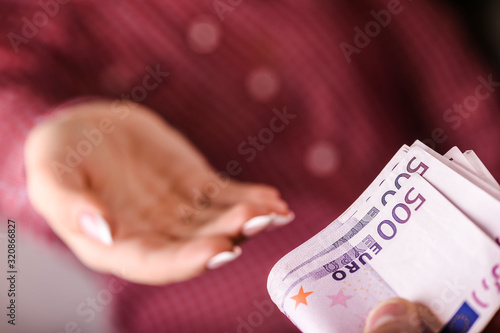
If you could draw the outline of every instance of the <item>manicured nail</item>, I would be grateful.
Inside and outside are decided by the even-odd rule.
[[[366,332],[374,332],[378,328],[388,323],[398,321],[406,315],[407,309],[406,304],[396,299],[391,299],[384,302],[377,306],[377,307],[369,316],[367,320],[367,326]]]
[[[228,251],[222,252],[214,256],[210,259],[206,265],[207,269],[213,270],[218,268],[234,260],[240,256],[242,252],[242,250],[239,246],[235,246],[232,251]]]
[[[84,233],[90,237],[102,243],[108,245],[112,245],[113,241],[110,230],[109,225],[103,217],[97,214],[83,214],[80,218],[80,225]]]
[[[281,215],[273,214],[274,218],[273,219],[273,225],[279,226],[283,226],[289,223],[294,220],[295,216],[296,215],[292,212],[291,212],[287,215]]]
[[[246,222],[243,226],[243,232],[242,230],[243,235],[248,236],[253,236],[267,228],[273,221],[274,219],[274,215],[270,214],[272,215],[268,215],[258,216],[253,218]]]

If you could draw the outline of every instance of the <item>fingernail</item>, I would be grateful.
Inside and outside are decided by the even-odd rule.
[[[296,215],[292,212],[291,212],[287,215],[281,215],[273,214],[274,216],[273,221],[273,225],[279,226],[283,226],[289,223],[294,220],[295,216]]]
[[[273,221],[275,217],[271,214],[272,215],[268,215],[258,216],[253,218],[246,222],[243,226],[243,232],[242,230],[243,235],[248,236],[252,236],[267,228]]]
[[[234,260],[240,256],[242,252],[242,250],[239,246],[235,246],[232,251],[228,251],[222,252],[214,256],[207,262],[206,267],[211,270],[216,269]]]
[[[103,217],[97,214],[83,214],[80,218],[80,225],[84,233],[90,237],[102,243],[108,245],[112,245],[113,241],[110,230],[109,225]]]
[[[396,299],[392,299],[382,303],[375,308],[369,316],[367,320],[367,328],[366,333],[374,332],[378,328],[390,322],[395,322],[397,321],[406,314],[407,310],[405,303],[402,302]]]

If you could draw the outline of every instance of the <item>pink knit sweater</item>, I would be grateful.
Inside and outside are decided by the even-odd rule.
[[[190,139],[219,171],[238,170],[237,179],[276,185],[297,215],[296,221],[287,227],[260,235],[243,245],[244,255],[235,262],[189,281],[163,287],[150,287],[130,284],[114,298],[116,326],[123,332],[295,332],[293,325],[270,304],[266,289],[267,274],[274,263],[283,255],[316,233],[340,214],[365,188],[397,148],[418,138],[442,152],[454,145],[475,150],[496,176],[500,176],[500,121],[498,106],[499,80],[480,61],[448,8],[427,1],[391,0],[326,1],[298,0],[174,0],[124,1],[70,0],[14,1],[2,0],[0,27],[0,152],[0,217],[16,219],[23,227],[63,248],[45,223],[30,207],[24,183],[22,149],[24,139],[32,126],[63,103],[90,96],[98,96],[116,100],[116,107],[130,99],[140,102],[155,110]]]

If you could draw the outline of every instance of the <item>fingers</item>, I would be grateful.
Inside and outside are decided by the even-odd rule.
[[[237,258],[241,253],[227,236],[194,237],[192,236],[178,239],[167,237],[162,233],[151,231],[113,240],[111,235],[117,233],[118,226],[107,222],[114,222],[105,206],[93,193],[86,189],[84,177],[77,170],[63,183],[59,182],[51,173],[50,169],[41,167],[37,168],[30,168],[26,169],[29,180],[28,190],[32,203],[51,225],[54,230],[84,264],[93,269],[103,272],[117,274],[130,281],[148,284],[164,284],[188,279],[200,274],[208,268],[215,269]]]
[[[286,202],[281,199],[279,191],[273,187],[261,184],[257,184],[243,183],[231,180],[227,186],[227,187],[211,200],[215,203],[222,205],[233,205],[242,202],[248,202],[257,204],[267,206],[277,214],[286,215],[290,212],[289,208]]]
[[[216,196],[210,197],[210,202],[196,209],[193,206],[188,209],[183,205],[185,214],[182,214],[182,219],[186,227],[183,233],[191,233],[197,235],[212,235],[221,234],[233,237],[240,235],[247,237],[253,236],[269,227],[283,226],[292,221],[294,217],[287,204],[281,199],[277,190],[271,187],[263,185],[247,184],[243,184],[233,180],[228,186]]]
[[[246,237],[250,237],[255,235],[271,226],[284,225],[292,221],[294,217],[290,211],[287,215],[278,215],[271,207],[252,203],[240,203],[227,210],[227,211],[214,218],[213,222],[203,225],[197,232],[202,235],[218,234],[222,233],[231,236],[236,236],[240,234]]]
[[[201,237],[177,240],[159,236],[158,234],[150,233],[118,240],[110,248],[100,244],[93,246],[89,246],[87,238],[76,236],[72,241],[72,249],[82,262],[91,268],[98,271],[115,274],[125,279],[133,282],[154,285],[159,285],[186,280],[194,277],[209,269],[215,269],[237,258],[241,253],[241,249],[234,246],[227,237]]]
[[[418,306],[406,300],[399,298],[395,298],[383,302],[370,312],[366,322],[364,333],[398,333],[402,332],[411,333],[416,333],[431,332],[422,322],[419,312]]]

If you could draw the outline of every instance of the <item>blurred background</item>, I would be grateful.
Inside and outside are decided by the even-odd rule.
[[[43,332],[58,333],[81,332],[114,333],[112,321],[113,311],[111,304],[115,297],[122,297],[119,284],[108,276],[104,277],[89,271],[78,262],[70,252],[59,251],[61,243],[54,247],[36,240],[21,227],[18,232],[18,300],[17,324],[14,331],[3,318],[0,323],[0,332]],[[479,51],[479,55],[496,73],[500,73],[500,1],[490,0],[440,0],[447,3],[451,11],[456,11],[467,33],[469,44]],[[314,234],[318,229],[309,225],[301,229],[295,229],[296,233],[303,237]],[[326,213],[322,216],[322,222],[327,223],[323,216],[332,216],[334,209],[328,206],[328,199],[323,198]],[[352,200],[353,193],[359,193],[359,188],[355,188],[352,193],[341,198],[342,202],[336,209]],[[0,281],[1,301],[4,296],[4,291],[8,289],[8,281],[4,277]],[[6,229],[0,229],[0,246],[2,250],[6,245]],[[228,316],[227,320],[233,328],[232,332],[237,331],[238,324],[237,317]],[[122,308],[118,314],[126,325],[128,310]],[[320,214],[316,215],[302,215],[303,225],[310,219],[314,221]],[[308,186],[297,186],[297,192],[310,194]],[[0,272],[6,271],[4,255],[1,251]],[[254,311],[253,305],[249,305],[241,315],[245,316]],[[291,235],[277,239],[293,239],[290,244],[301,243]],[[157,292],[153,289],[145,287],[139,291],[147,290],[149,297]],[[1,211],[0,216],[7,219],[9,211]],[[141,293],[137,291],[126,296],[130,299]],[[3,7],[0,17],[10,14]],[[286,318],[276,320],[276,325],[284,323]],[[266,332],[264,328],[255,328],[254,332]],[[250,291],[245,294],[249,299],[254,296]],[[271,248],[275,245],[271,239],[268,243]],[[493,170],[494,175],[498,177],[499,170]],[[317,200],[312,193],[310,201]],[[235,289],[239,288],[239,282],[235,282]],[[287,332],[293,332],[290,324]],[[398,142],[394,145],[398,147],[403,143]],[[198,292],[195,285],[193,295]],[[373,175],[369,174],[364,177],[368,179]],[[318,182],[324,182],[321,178]],[[261,171],[257,170],[254,175]],[[3,302],[0,306],[4,308]],[[190,320],[188,315],[186,321]]]

